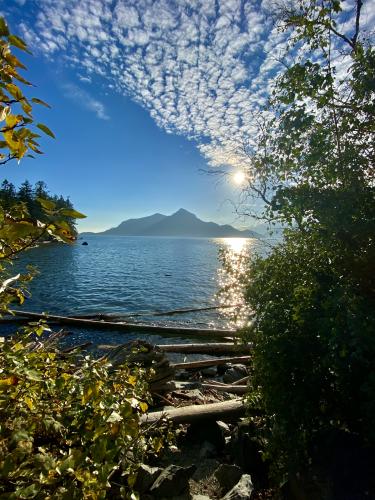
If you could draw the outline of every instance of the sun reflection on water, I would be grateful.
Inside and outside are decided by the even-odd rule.
[[[248,278],[249,258],[256,248],[257,241],[253,239],[241,238],[221,238],[216,241],[221,246],[220,255],[221,267],[218,271],[218,281],[219,287],[218,298],[220,305],[225,306],[220,312],[228,322],[228,326],[239,328],[244,327],[249,321],[251,316],[251,312],[245,301],[245,291]]]

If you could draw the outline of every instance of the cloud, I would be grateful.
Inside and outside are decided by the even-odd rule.
[[[97,117],[104,120],[108,120],[109,118],[104,105],[99,101],[91,96],[89,93],[76,85],[71,83],[65,83],[61,85],[61,87],[66,97],[74,101],[80,105],[84,108],[95,113]]]
[[[96,74],[106,80],[110,88],[130,97],[147,109],[157,124],[168,132],[183,134],[196,141],[201,151],[213,165],[224,163],[235,166],[247,161],[246,155],[238,151],[238,145],[250,144],[256,132],[256,117],[269,95],[274,77],[282,68],[283,49],[289,34],[278,32],[272,25],[266,11],[271,1],[222,0],[39,0],[33,25],[24,23],[21,28],[27,41],[44,52],[47,57],[63,56],[67,63],[76,68],[81,81],[87,82]],[[76,88],[76,99],[82,101],[100,117],[107,118],[103,105]],[[343,27],[352,8],[352,0],[347,0],[342,21]],[[367,21],[372,20],[371,9],[366,6]]]

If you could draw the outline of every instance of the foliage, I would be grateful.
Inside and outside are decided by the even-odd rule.
[[[268,452],[285,473],[299,471],[330,446],[330,437],[339,432],[358,436],[362,445],[375,446],[374,421],[375,373],[372,362],[375,352],[375,278],[375,204],[374,171],[375,58],[373,47],[359,38],[361,2],[357,2],[353,20],[353,37],[338,32],[341,1],[319,2],[299,2],[295,11],[282,11],[282,27],[291,30],[292,52],[298,50],[301,57],[277,80],[269,111],[274,115],[259,136],[259,141],[253,153],[254,174],[248,189],[257,191],[266,203],[265,218],[285,224],[284,239],[266,258],[257,258],[252,262],[247,289],[249,306],[256,311],[253,393],[260,395],[268,417]]]
[[[37,141],[40,136],[35,130],[34,121],[32,114],[34,104],[50,107],[46,102],[34,97],[30,99],[23,94],[18,82],[28,86],[33,85],[19,74],[19,68],[27,69],[11,50],[12,46],[24,52],[29,52],[26,43],[20,38],[10,33],[4,18],[0,17],[0,121],[5,123],[0,130],[3,139],[0,143],[0,149],[6,149],[6,153],[0,153],[0,165],[12,159],[20,160],[31,151],[37,154],[42,154]],[[54,137],[53,133],[45,124],[37,123],[35,127],[49,136]]]
[[[28,335],[23,335],[1,344],[0,374],[0,499],[51,498],[68,499],[139,498],[133,489],[139,464],[149,454],[155,454],[163,447],[162,426],[152,431],[139,427],[139,416],[147,410],[150,398],[146,382],[147,374],[143,369],[136,367],[130,368],[124,365],[114,370],[104,359],[94,360],[88,356],[80,359],[73,355],[62,355],[52,343],[35,341]],[[40,332],[46,327],[42,324],[35,324],[28,329]]]
[[[11,182],[4,180],[0,187],[0,203],[3,208],[9,209],[17,203],[23,203],[26,207],[27,211],[31,218],[46,222],[50,221],[50,218],[43,208],[43,203],[45,207],[54,205],[54,208],[59,211],[59,219],[66,222],[73,231],[71,236],[76,236],[75,223],[75,219],[73,216],[77,217],[78,212],[74,211],[73,205],[69,198],[64,198],[63,196],[51,195],[48,191],[47,185],[42,181],[36,182],[34,187],[28,180],[23,182],[17,190]]]
[[[85,216],[73,209],[70,203],[64,200],[51,198],[46,191],[44,184],[40,182],[36,184],[34,193],[28,181],[23,182],[17,194],[13,185],[4,181],[2,185],[0,203],[0,314],[7,312],[9,304],[15,300],[24,302],[24,283],[31,279],[32,275],[12,276],[11,269],[13,259],[26,249],[47,238],[53,238],[65,242],[73,242],[76,235],[72,220]],[[32,85],[19,74],[18,68],[25,69],[25,67],[14,54],[11,49],[13,47],[24,52],[28,52],[25,42],[17,36],[11,34],[4,19],[0,17],[0,122],[5,122],[0,131],[4,139],[0,144],[0,149],[6,151],[0,154],[0,165],[15,159],[21,160],[30,150],[40,154],[39,145],[36,141],[40,136],[33,129],[32,104],[39,104],[50,107],[38,98],[26,98],[16,81],[28,86]],[[35,126],[48,135],[54,137],[53,133],[44,125],[39,123]]]

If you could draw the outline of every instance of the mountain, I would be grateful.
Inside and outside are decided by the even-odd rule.
[[[82,233],[82,235],[94,234],[101,235],[140,236],[168,236],[191,237],[244,237],[255,238],[260,236],[256,232],[249,230],[241,231],[229,225],[220,225],[213,222],[204,222],[195,215],[182,208],[170,216],[167,216],[157,213],[153,215],[137,219],[129,219],[119,224],[119,226],[97,233]]]

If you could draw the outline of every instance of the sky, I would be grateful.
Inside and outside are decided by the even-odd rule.
[[[34,83],[33,95],[46,101],[52,106],[51,110],[37,109],[34,116],[54,130],[56,140],[42,140],[43,157],[6,165],[1,176],[19,185],[26,178],[33,182],[44,179],[53,194],[69,195],[76,208],[89,216],[78,225],[80,230],[100,230],[115,226],[125,219],[160,212],[168,215],[182,207],[195,213],[202,219],[244,227],[255,227],[254,220],[237,219],[234,208],[242,191],[233,177],[248,159],[241,148],[254,138],[255,117],[267,101],[275,76],[288,60],[283,51],[289,33],[281,33],[273,26],[269,14],[270,0],[0,0],[0,12],[6,16],[12,31],[25,39],[34,55],[21,58],[28,67],[27,78]],[[374,0],[366,0],[362,18],[367,26],[374,26]],[[352,13],[353,4],[351,0],[344,3],[342,28]],[[223,169],[231,174],[224,176],[207,174]]]

